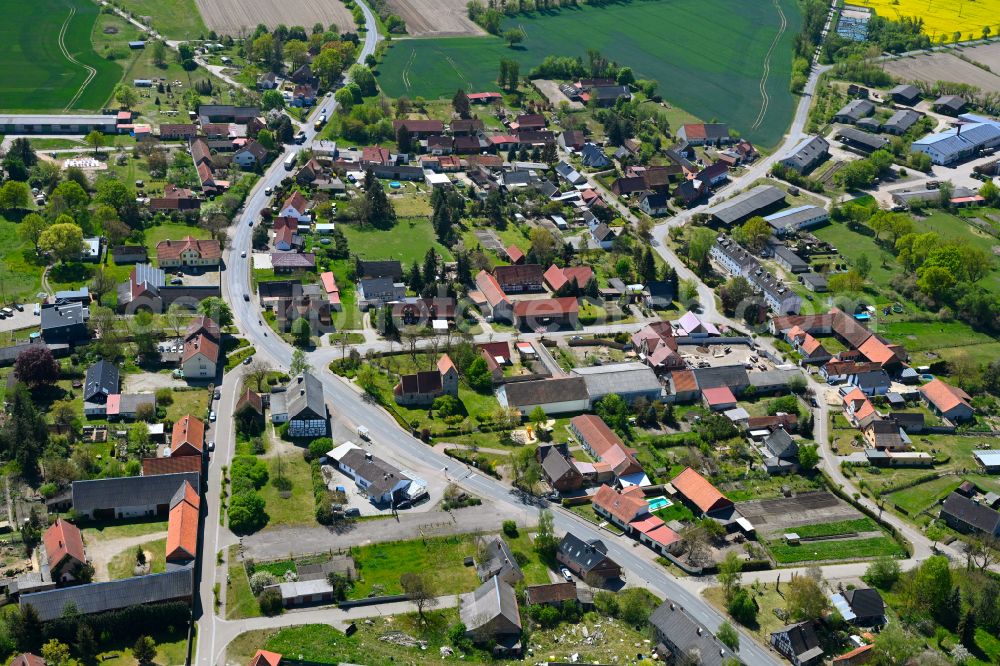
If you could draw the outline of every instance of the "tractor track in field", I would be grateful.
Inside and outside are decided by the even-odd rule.
[[[82,95],[84,91],[97,74],[96,69],[77,60],[69,51],[65,44],[65,37],[68,27],[76,13],[76,7],[71,7],[68,16],[61,26],[58,38],[58,44],[61,52],[66,59],[72,63],[83,67],[88,73],[87,77],[78,89],[73,97],[64,108],[64,111],[71,109]]]
[[[773,0],[773,3],[778,12],[780,20],[779,28],[765,56],[763,66],[763,72],[760,82],[759,87],[762,99],[762,103],[760,111],[754,123],[750,128],[754,130],[758,129],[763,122],[769,105],[769,96],[766,90],[766,86],[770,71],[770,63],[772,55],[780,39],[787,28],[787,19],[782,9],[778,0]]]

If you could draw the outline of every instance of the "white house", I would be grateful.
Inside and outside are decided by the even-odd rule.
[[[286,199],[280,210],[275,217],[290,217],[295,219],[300,223],[309,223],[311,218],[308,212],[308,202],[304,196],[299,192],[295,191]]]
[[[348,441],[328,452],[327,456],[341,472],[353,479],[357,487],[365,493],[374,505],[395,505],[407,497],[409,488],[413,482],[408,476],[395,467]]]

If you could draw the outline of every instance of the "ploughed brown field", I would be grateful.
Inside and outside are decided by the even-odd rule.
[[[884,62],[884,69],[897,78],[908,81],[922,81],[933,83],[940,80],[965,83],[979,87],[983,92],[1000,92],[1000,77],[997,73],[1000,69],[1000,42],[968,48],[964,48],[961,52],[964,57],[989,67],[993,71],[987,71],[954,55],[949,51],[936,52],[929,55],[918,55]]]
[[[397,14],[405,21],[408,34],[416,36],[478,35],[484,32],[468,18],[466,6],[468,0],[388,0],[393,13]]]
[[[341,32],[353,32],[356,28],[352,15],[340,0],[196,0],[205,23],[208,28],[221,34],[236,35],[251,33],[258,24],[262,23],[272,29],[281,23],[287,26],[304,26],[308,32],[317,21],[325,26],[336,24]]]

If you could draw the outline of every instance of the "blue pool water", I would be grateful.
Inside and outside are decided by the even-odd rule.
[[[655,511],[671,506],[672,502],[663,496],[653,498],[649,498],[646,500],[648,504],[651,511]]]

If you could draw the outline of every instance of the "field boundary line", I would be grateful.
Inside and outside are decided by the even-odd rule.
[[[69,51],[65,44],[64,40],[68,27],[76,12],[76,7],[71,7],[68,15],[61,27],[58,37],[58,43],[60,50],[65,58],[72,63],[81,66],[88,72],[87,76],[74,95],[64,108],[64,111],[71,109],[82,95],[84,91],[91,81],[96,77],[97,71],[96,69],[77,60]]]
[[[415,50],[410,50],[410,57],[402,72],[402,81],[408,92],[411,88],[409,78],[409,70],[415,58],[416,52]]]
[[[773,0],[773,3],[778,12],[780,20],[779,28],[765,56],[763,66],[763,73],[759,85],[762,99],[762,103],[760,111],[754,123],[751,127],[752,131],[758,129],[763,122],[765,116],[769,105],[769,96],[766,90],[766,86],[770,71],[770,63],[773,52],[784,33],[787,28],[787,19],[780,5],[779,0]]]

